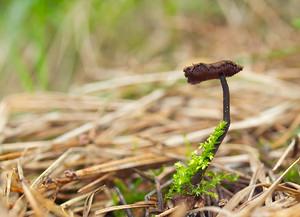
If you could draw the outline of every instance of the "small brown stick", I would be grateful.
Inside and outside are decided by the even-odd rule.
[[[145,195],[145,201],[148,202],[149,202],[150,199],[152,195],[154,195],[157,191],[157,189],[154,190]],[[172,183],[172,180],[169,180],[160,186],[160,190],[168,186]],[[146,208],[145,215],[143,216],[148,217],[150,214],[148,208]]]
[[[35,179],[31,185],[31,188],[35,189],[36,188],[37,188],[39,184],[53,172],[57,167],[61,166],[61,165],[72,153],[73,155],[79,153],[86,151],[82,148],[71,148],[62,155],[47,168],[40,176]]]
[[[157,195],[158,207],[158,208],[161,213],[164,209],[164,207],[163,196],[161,190],[162,189],[159,181],[156,177],[155,179],[155,183]]]
[[[140,176],[146,180],[152,183],[155,183],[154,177],[151,176],[140,170],[136,168],[131,169],[134,171]]]
[[[119,198],[121,205],[127,205],[127,203],[123,195],[119,189],[118,187],[114,187],[115,190]],[[132,212],[131,210],[126,208],[125,211],[128,217],[134,217]]]
[[[104,175],[103,175],[98,178],[94,180],[88,184],[84,186],[77,191],[78,193],[82,193],[87,191],[101,182],[113,175],[113,173],[108,173]]]
[[[156,189],[152,191],[147,194],[146,193],[145,200],[145,201],[149,201],[151,196],[155,194],[156,193]],[[169,180],[163,184],[161,185],[161,189],[162,189],[169,186],[172,182],[171,178],[170,180]]]
[[[298,153],[299,149],[299,136],[295,136],[294,139],[295,139],[295,143],[292,155],[291,157],[296,157]]]

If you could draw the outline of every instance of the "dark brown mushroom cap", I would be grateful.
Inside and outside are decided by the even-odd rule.
[[[235,74],[239,72],[243,69],[243,67],[229,60],[223,60],[221,61],[209,64],[202,63],[194,64],[191,66],[185,67],[183,71],[185,72],[185,77],[187,78],[189,83],[194,84],[200,83],[200,82],[213,79],[219,79],[220,75],[222,73],[227,77],[233,76]]]

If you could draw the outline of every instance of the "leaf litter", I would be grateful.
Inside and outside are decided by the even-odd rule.
[[[298,216],[300,192],[300,177],[298,183],[289,181],[292,169],[299,164],[300,96],[300,75],[288,69],[283,74],[275,72],[256,73],[247,68],[242,73],[229,81],[232,100],[232,124],[226,137],[209,169],[237,174],[240,178],[234,183],[223,183],[214,190],[218,197],[212,198],[205,196],[198,198],[194,206],[189,206],[189,198],[185,198],[185,204],[175,204],[164,197],[170,184],[170,180],[174,171],[174,162],[186,160],[187,152],[195,149],[213,130],[221,115],[221,93],[218,83],[213,81],[202,85],[191,86],[184,83],[183,71],[176,71],[149,74],[145,76],[131,75],[84,85],[72,90],[67,94],[57,93],[18,94],[5,97],[0,104],[0,136],[1,196],[0,216],[47,216],[51,214],[57,216],[109,216],[112,212],[117,216],[141,216],[153,214],[160,216],[228,216]],[[137,98],[121,98],[129,91],[135,90],[144,85],[151,85],[153,90]],[[107,97],[104,93],[114,93]]]

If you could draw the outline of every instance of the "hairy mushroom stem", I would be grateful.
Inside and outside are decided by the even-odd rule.
[[[223,140],[226,135],[230,125],[230,94],[228,84],[225,76],[223,72],[220,76],[220,80],[223,92],[223,120],[227,123],[226,126],[224,133],[222,137],[220,137],[219,141],[219,145],[221,144]]]
[[[224,132],[222,136],[220,137],[215,145],[214,154],[217,152],[220,145],[223,141],[228,131],[230,124],[230,94],[228,84],[225,76],[224,73],[221,73],[220,76],[220,82],[222,87],[223,95],[223,121],[227,122],[226,123],[226,127],[224,128]]]
[[[219,137],[215,145],[215,148],[213,154],[214,156],[218,150],[228,131],[230,124],[230,94],[228,85],[225,74],[223,73],[221,73],[219,78],[222,87],[223,95],[223,121],[227,122],[226,123],[226,127],[224,128],[224,132],[222,136]],[[195,185],[201,182],[201,180],[202,180],[206,170],[207,170],[207,166],[204,170],[199,170],[193,177],[191,181],[192,184]]]

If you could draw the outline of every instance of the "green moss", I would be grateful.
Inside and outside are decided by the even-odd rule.
[[[186,165],[180,162],[175,163],[176,172],[173,176],[173,182],[169,191],[168,197],[170,197],[175,194],[199,195],[203,193],[213,196],[210,190],[218,184],[224,179],[231,178],[227,176],[229,175],[223,174],[207,173],[206,175],[209,179],[209,181],[204,180],[199,184],[197,186],[193,186],[191,182],[192,177],[200,170],[205,170],[208,166],[214,157],[215,146],[217,143],[220,137],[224,134],[227,123],[225,121],[221,121],[215,129],[214,131],[205,142],[200,144],[199,148],[203,149],[201,155],[198,155],[197,150],[192,152]]]
[[[300,184],[300,176],[299,172],[300,170],[300,166],[296,164],[296,165],[291,168],[285,176],[284,179],[285,182],[291,182],[295,183]]]
[[[191,186],[191,194],[194,195],[199,196],[205,194],[215,198],[217,198],[218,195],[214,192],[212,190],[216,188],[216,186],[220,184],[222,181],[226,180],[232,182],[237,180],[238,178],[239,177],[235,174],[231,174],[222,172],[215,172],[209,171],[205,173],[205,179],[200,182],[202,183],[200,183],[195,186]]]

